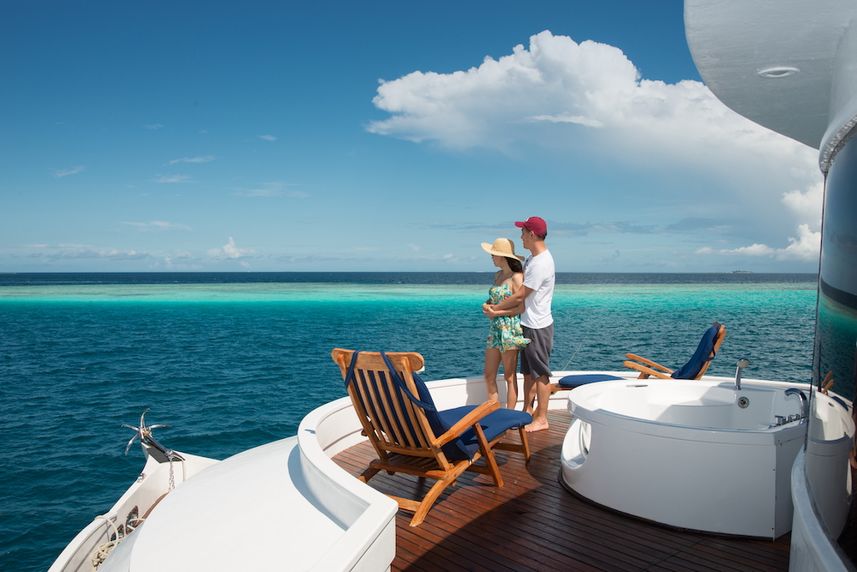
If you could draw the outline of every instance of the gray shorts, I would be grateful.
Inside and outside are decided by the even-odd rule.
[[[530,339],[530,343],[525,346],[521,353],[521,363],[520,370],[522,374],[529,374],[535,378],[552,375],[549,363],[550,355],[552,351],[553,343],[554,325],[552,324],[544,328],[534,329],[522,325],[523,336]]]

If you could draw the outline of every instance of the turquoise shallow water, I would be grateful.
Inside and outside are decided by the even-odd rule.
[[[338,371],[328,357],[334,346],[419,351],[426,355],[428,379],[480,374],[486,323],[479,309],[488,287],[479,277],[455,284],[312,282],[193,283],[85,283],[0,285],[0,442],[6,457],[0,467],[0,570],[44,570],[77,531],[116,500],[137,475],[144,459],[136,447],[127,458],[122,453],[130,432],[119,425],[134,422],[144,408],[150,408],[149,421],[172,424],[159,437],[175,449],[221,458],[294,433],[302,416],[314,407],[345,394]],[[750,357],[749,377],[809,381],[817,286],[813,277],[736,282],[733,276],[703,280],[634,283],[627,280],[560,284],[553,303],[556,326],[555,369],[620,368],[623,352],[632,351],[676,367],[690,356],[704,328],[715,318],[728,325],[728,337],[710,372],[732,376],[737,358]]]

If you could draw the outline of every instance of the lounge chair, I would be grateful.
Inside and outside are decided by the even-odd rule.
[[[624,361],[624,366],[639,372],[638,379],[644,379],[652,376],[665,379],[700,379],[708,368],[712,360],[722,344],[726,334],[726,327],[714,321],[712,326],[706,331],[696,351],[690,360],[680,368],[673,370],[655,362],[632,353],[625,354],[628,361]],[[570,390],[583,385],[605,381],[625,379],[616,375],[592,373],[594,374],[575,374],[566,376],[551,385],[551,392],[555,393],[559,391]]]
[[[664,379],[685,379],[698,380],[705,374],[726,336],[726,327],[715,321],[705,332],[695,352],[688,362],[679,368],[674,370],[648,359],[632,353],[626,354],[627,360],[623,362],[625,367],[639,372],[638,379],[644,379],[651,376]]]
[[[365,483],[380,471],[399,472],[438,480],[420,502],[390,495],[403,510],[415,512],[409,525],[418,526],[446,487],[453,483],[465,470],[490,475],[498,488],[504,483],[492,449],[520,450],[528,462],[530,454],[524,426],[532,421],[532,416],[521,411],[501,409],[497,401],[491,400],[477,406],[469,405],[438,411],[425,384],[415,372],[424,366],[423,356],[414,352],[362,352],[337,348],[332,351],[332,359],[340,368],[347,390],[364,431],[378,456],[359,477]],[[521,444],[507,444],[501,442],[507,431],[517,427]],[[485,465],[473,464],[480,458],[487,460]]]

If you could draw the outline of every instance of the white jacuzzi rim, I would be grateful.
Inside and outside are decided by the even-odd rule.
[[[697,387],[721,387],[734,388],[734,380],[727,378],[704,378],[701,380],[626,379],[588,384],[575,389],[569,394],[568,408],[573,417],[594,425],[604,424],[616,429],[629,431],[658,437],[697,441],[739,444],[755,444],[776,443],[793,439],[795,434],[806,433],[807,424],[803,422],[794,422],[778,426],[753,429],[735,429],[697,426],[663,422],[626,415],[603,409],[594,409],[580,405],[578,401],[588,397],[592,394],[610,390],[618,386],[629,387],[676,384]],[[811,391],[811,384],[749,379],[744,379],[741,387],[754,390],[762,389],[783,390],[793,387],[807,391]]]

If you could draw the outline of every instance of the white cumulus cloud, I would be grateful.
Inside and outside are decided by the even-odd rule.
[[[497,60],[487,56],[480,66],[447,74],[417,71],[395,80],[382,82],[372,103],[393,116],[368,125],[371,132],[396,136],[415,141],[432,140],[449,147],[502,146],[526,135],[521,125],[536,122],[561,122],[585,125],[611,125],[622,119],[629,109],[627,104],[642,100],[637,69],[617,47],[588,41],[578,44],[567,36],[555,36],[547,30],[531,37],[529,49],[517,44],[512,53]]]
[[[452,150],[482,147],[513,153],[517,146],[550,145],[574,153],[571,143],[584,139],[592,151],[607,154],[616,161],[659,166],[667,171],[683,166],[701,178],[713,176],[727,181],[720,202],[734,203],[736,211],[749,211],[749,216],[770,217],[772,202],[784,213],[791,213],[793,220],[780,228],[783,237],[791,226],[793,237],[783,239],[784,247],[755,244],[731,249],[732,255],[769,256],[781,259],[811,260],[818,255],[817,242],[821,204],[821,177],[817,165],[817,151],[748,121],[722,104],[704,84],[690,79],[672,83],[642,78],[637,68],[619,48],[594,41],[575,42],[572,38],[544,31],[531,37],[528,46],[516,45],[510,54],[496,59],[488,57],[476,67],[450,73],[416,71],[390,81],[382,81],[372,102],[390,117],[369,123],[368,131],[416,142],[431,142]],[[688,185],[688,201],[693,197],[710,199],[700,185]],[[709,247],[701,253],[723,252]]]
[[[797,237],[789,237],[788,242],[790,243],[786,247],[777,251],[776,257],[779,259],[789,259],[809,261],[813,261],[817,260],[819,255],[821,242],[821,232],[811,230],[808,224],[800,224],[798,227],[798,233]]]
[[[817,260],[820,251],[821,237],[820,231],[814,231],[806,224],[799,224],[797,230],[797,237],[788,237],[788,245],[782,248],[774,248],[765,244],[758,243],[731,249],[716,249],[709,247],[703,247],[696,250],[696,254],[707,255],[734,255],[756,257],[770,257],[780,260],[791,260],[809,262]]]
[[[729,254],[735,254],[753,256],[768,256],[775,253],[776,250],[764,244],[754,243],[754,244],[733,249],[727,249],[721,252]]]
[[[510,54],[496,60],[487,56],[480,66],[447,74],[417,71],[391,81],[382,82],[372,102],[391,117],[368,124],[368,131],[415,141],[433,141],[452,148],[506,146],[535,139],[549,123],[610,132],[612,145],[622,142],[635,146],[637,152],[647,150],[670,151],[665,157],[712,161],[711,156],[745,156],[747,162],[763,157],[790,158],[789,166],[799,179],[817,180],[815,151],[750,122],[727,108],[701,82],[686,80],[672,84],[657,80],[642,79],[636,67],[618,47],[591,41],[575,42],[572,38],[545,31],[531,37],[529,46],[516,45]]]
[[[209,249],[208,253],[211,258],[224,259],[239,259],[253,253],[253,249],[239,248],[236,244],[234,238],[230,236],[226,244],[219,248]]]
[[[803,191],[797,189],[784,193],[782,199],[784,204],[801,220],[805,220],[814,227],[818,227],[821,221],[823,198],[823,182],[819,181]]]

